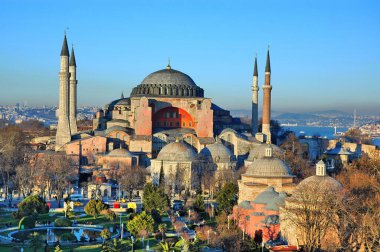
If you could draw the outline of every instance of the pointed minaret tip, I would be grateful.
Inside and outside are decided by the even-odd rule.
[[[270,56],[269,49],[270,49],[268,45],[267,56],[265,71],[266,72],[270,73],[271,72],[270,61]]]
[[[60,56],[69,56],[69,53],[67,41],[66,35],[65,33],[63,43]]]
[[[69,65],[72,66],[76,66],[76,62],[75,57],[73,45],[72,46],[70,61]]]
[[[256,77],[258,76],[257,61],[257,53],[256,55],[254,65],[254,69],[253,76],[257,76]]]
[[[124,96],[122,91],[121,95],[121,99],[124,99]]]

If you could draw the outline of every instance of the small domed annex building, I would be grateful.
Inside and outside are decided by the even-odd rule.
[[[201,172],[196,153],[192,147],[182,141],[177,140],[174,142],[168,144],[162,148],[156,159],[151,160],[151,175],[153,183],[159,185],[161,174],[165,177],[161,180],[165,182],[165,188],[171,191],[180,192],[184,190],[191,191],[197,190],[199,188]]]
[[[265,144],[265,148],[261,147],[258,149],[265,152],[262,154],[259,153],[256,159],[249,164],[246,171],[238,182],[239,190],[239,196],[238,203],[245,201],[253,201],[259,193],[265,190],[269,186],[274,187],[276,191],[280,192],[284,191],[290,193],[294,189],[295,185],[293,182],[294,175],[292,175],[290,169],[286,163],[280,159],[273,156],[273,148],[271,145]]]

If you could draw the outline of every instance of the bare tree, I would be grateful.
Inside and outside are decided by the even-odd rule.
[[[287,199],[284,207],[282,210],[282,225],[286,227],[291,235],[296,235],[297,237],[304,246],[305,250],[311,252],[316,251],[321,248],[322,240],[324,240],[327,233],[336,233],[336,223],[339,219],[338,214],[341,204],[341,195],[340,191],[330,188],[312,181],[307,184],[302,184],[297,187],[290,198]]]
[[[128,192],[128,196],[131,201],[133,198],[133,194],[134,190],[141,189],[143,188],[145,181],[145,177],[146,175],[144,170],[140,167],[134,167],[121,164],[117,174],[119,174],[118,179],[119,186]]]
[[[16,167],[24,163],[26,150],[25,136],[19,127],[13,126],[8,126],[0,129],[0,174],[3,185],[5,189],[5,197],[7,197],[10,189],[14,186],[14,178],[16,174]]]

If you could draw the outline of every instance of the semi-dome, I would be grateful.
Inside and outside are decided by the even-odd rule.
[[[285,162],[284,162],[278,158],[274,157],[261,157],[263,158],[259,158],[252,163],[247,169],[245,175],[257,177],[294,177],[291,173],[290,169]]]
[[[193,161],[195,160],[197,156],[195,151],[187,144],[183,142],[175,141],[177,142],[170,143],[164,146],[159,153],[157,157],[157,160],[164,161],[174,161],[179,162],[183,161],[186,162]]]
[[[108,155],[110,157],[133,157],[133,156],[127,149],[121,148],[117,148],[119,149],[115,149],[111,151]]]
[[[166,68],[152,73],[145,77],[141,84],[134,88],[131,93],[131,96],[158,96],[181,97],[203,97],[204,93],[203,89],[197,86],[190,76],[180,71],[173,69],[168,65]]]
[[[200,151],[199,156],[201,159],[209,161],[218,162],[224,162],[235,161],[236,159],[232,152],[224,145],[220,142],[215,143],[207,146]]]

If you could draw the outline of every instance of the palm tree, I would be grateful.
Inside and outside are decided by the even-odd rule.
[[[160,233],[161,231],[162,238],[162,242],[164,239],[165,233],[167,229],[167,225],[164,223],[162,223],[158,225],[158,229]]]

